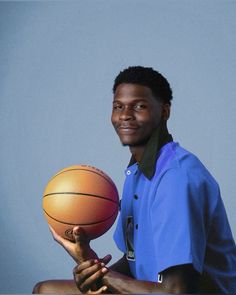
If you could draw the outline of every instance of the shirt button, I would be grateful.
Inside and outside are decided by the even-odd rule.
[[[138,224],[135,225],[136,231],[138,228]]]
[[[136,201],[138,198],[138,197],[135,193],[134,198]]]
[[[131,173],[131,171],[129,169],[127,172],[127,175],[130,175]]]

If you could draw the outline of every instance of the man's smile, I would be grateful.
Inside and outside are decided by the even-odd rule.
[[[120,134],[132,134],[136,133],[139,128],[138,126],[133,125],[129,125],[123,124],[125,125],[120,125],[116,127],[117,132]]]

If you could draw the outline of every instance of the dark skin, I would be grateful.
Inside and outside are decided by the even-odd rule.
[[[105,265],[111,260],[110,254],[103,259],[99,259],[96,253],[90,248],[89,243],[85,234],[81,228],[76,227],[74,230],[75,243],[69,241],[62,238],[51,229],[54,239],[66,249],[78,265],[74,268],[74,281],[49,281],[35,287],[35,293],[79,293],[79,292],[91,294],[110,293],[132,294],[149,293],[188,293],[197,291],[199,275],[190,264],[175,266],[162,272],[162,283],[137,280],[131,276],[128,262],[125,256],[109,268]],[[140,162],[148,140],[154,130],[161,122],[166,124],[170,114],[170,105],[153,96],[151,89],[142,85],[132,84],[120,84],[117,88],[114,95],[113,106],[111,121],[120,139],[122,144],[129,147],[131,153],[135,158],[137,162]]]

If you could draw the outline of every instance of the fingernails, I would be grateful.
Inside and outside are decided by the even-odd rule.
[[[74,234],[78,234],[79,232],[79,228],[80,230],[79,226],[77,226],[73,228],[73,232]]]
[[[112,258],[112,256],[113,255],[109,254],[104,257],[106,258]]]
[[[107,255],[103,258],[101,259],[106,261],[108,260],[111,260],[112,256],[112,255],[109,254]]]
[[[104,269],[103,267],[101,271],[103,272],[101,273],[105,273],[109,270],[108,269],[104,267]]]
[[[101,289],[104,291],[108,290],[107,289],[107,286],[105,286]]]

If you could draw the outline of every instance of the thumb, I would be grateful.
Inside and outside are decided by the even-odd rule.
[[[100,260],[105,264],[105,265],[109,263],[112,258],[113,257],[109,254],[107,255]]]
[[[103,286],[101,287],[97,290],[93,291],[90,289],[87,293],[87,294],[94,295],[102,294],[104,292],[108,290],[107,286]]]
[[[81,246],[86,245],[90,242],[89,241],[85,232],[82,227],[77,226],[73,228],[73,234],[76,244],[79,244]]]

